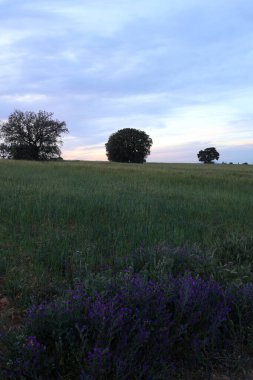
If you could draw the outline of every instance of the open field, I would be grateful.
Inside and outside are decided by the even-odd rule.
[[[253,195],[253,165],[147,164],[142,165],[87,162],[23,162],[1,160],[0,165],[0,339],[0,377],[8,379],[61,379],[65,380],[88,379],[114,380],[123,379],[150,379],[154,380],[220,378],[218,374],[229,374],[237,379],[251,379],[243,375],[253,372]]]
[[[6,276],[6,291],[9,295],[21,297],[27,291],[48,285],[61,277],[64,263],[70,257],[78,252],[87,265],[98,266],[113,262],[115,258],[130,253],[141,244],[150,247],[165,241],[175,245],[181,245],[187,242],[194,243],[212,248],[231,235],[236,236],[253,237],[253,166],[231,165],[169,164],[144,164],[144,165],[84,162],[19,162],[1,160],[0,165],[0,269]]]

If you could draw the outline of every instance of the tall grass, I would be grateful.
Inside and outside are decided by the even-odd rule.
[[[18,162],[1,160],[0,165],[0,355],[0,377],[8,379],[78,379],[90,378],[105,379],[138,378],[143,379],[196,378],[186,373],[197,375],[202,379],[215,370],[234,374],[245,373],[251,368],[253,326],[253,199],[252,194],[253,166],[221,165],[147,164],[143,165],[81,162]]]
[[[50,292],[50,287],[65,278],[68,262],[75,254],[76,265],[87,266],[94,270],[131,252],[141,244],[151,247],[161,242],[167,241],[175,245],[181,245],[186,242],[196,243],[201,247],[214,248],[230,236],[252,237],[253,225],[253,166],[232,165],[148,164],[143,165],[85,162],[22,162],[1,160],[0,165],[0,271],[6,275],[5,292],[17,298],[39,293]]]

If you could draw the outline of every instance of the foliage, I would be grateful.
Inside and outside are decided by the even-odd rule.
[[[106,148],[107,156],[109,161],[119,162],[134,163],[141,163],[145,162],[146,157],[150,154],[150,149],[152,145],[152,139],[143,131],[138,130],[131,128],[126,128],[118,131],[110,136],[107,143],[105,144]]]
[[[123,258],[119,259],[119,268],[125,265],[129,266],[136,273],[141,273],[145,278],[157,280],[166,278],[168,273],[172,273],[175,276],[184,275],[190,272],[195,276],[200,277],[206,280],[211,277],[223,285],[232,284],[243,285],[251,280],[253,272],[253,260],[252,256],[253,248],[253,239],[245,237],[240,237],[231,235],[220,240],[217,240],[213,248],[200,249],[199,246],[186,244],[182,246],[176,247],[167,243],[163,243],[150,248],[145,248],[143,245],[139,247],[130,255]]]
[[[230,308],[227,304],[224,291],[214,280],[205,281],[199,278],[193,278],[190,274],[178,277],[170,276],[165,280],[158,282],[145,279],[126,270],[121,274],[121,281],[111,281],[102,293],[89,294],[85,288],[80,286],[70,292],[63,298],[50,303],[45,303],[31,307],[28,312],[25,338],[20,341],[20,352],[16,351],[11,361],[4,365],[5,378],[15,378],[16,373],[26,378],[40,379],[39,376],[53,379],[62,378],[75,379],[79,378],[112,379],[124,379],[135,378],[142,379],[169,378],[178,366],[179,369],[182,364],[190,366],[198,364],[207,354],[224,348],[225,342],[226,326],[228,322]],[[48,369],[51,361],[51,371]]]
[[[0,157],[5,158],[33,160],[46,160],[60,157],[61,152],[59,147],[62,143],[60,138],[61,134],[68,132],[65,122],[61,122],[57,120],[52,119],[53,114],[45,111],[39,111],[37,114],[33,112],[23,112],[16,109],[9,117],[7,122],[2,122],[0,128],[0,137],[5,141],[0,146]]]
[[[203,150],[199,151],[198,155],[199,161],[203,162],[206,164],[214,163],[213,162],[213,160],[218,160],[219,158],[219,154],[216,149],[217,148],[211,147]]]
[[[9,145],[7,145],[3,143],[1,143],[0,146],[0,158],[7,159],[11,157],[10,150],[8,146]]]

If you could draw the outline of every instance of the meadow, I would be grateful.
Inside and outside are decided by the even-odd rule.
[[[87,282],[90,274],[98,276],[109,268],[114,274],[130,267],[136,272],[141,272],[149,260],[153,279],[159,280],[159,276],[163,274],[154,264],[157,260],[157,251],[162,256],[165,251],[175,254],[177,247],[185,247],[193,257],[188,262],[190,272],[207,279],[215,279],[221,284],[233,283],[239,285],[252,282],[253,255],[253,165],[155,164],[120,164],[105,162],[33,162],[0,160],[0,260],[1,294],[7,297],[15,307],[24,310],[32,304],[54,299],[63,289],[72,288],[83,281]],[[204,255],[207,263],[202,268],[194,261],[201,251]],[[171,262],[162,264],[164,270],[172,271]],[[103,280],[97,287],[103,288]]]

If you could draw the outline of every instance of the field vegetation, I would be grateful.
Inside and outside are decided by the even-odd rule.
[[[99,379],[165,379],[179,376],[182,369],[187,370],[194,363],[193,369],[221,368],[230,371],[242,371],[250,365],[253,333],[253,292],[252,283],[253,261],[253,165],[149,164],[121,164],[101,162],[38,162],[0,160],[0,269],[1,285],[0,294],[8,306],[23,315],[19,328],[10,327],[10,315],[2,309],[3,341],[2,369],[6,378]],[[160,362],[152,365],[152,357],[160,356]],[[194,352],[189,365],[187,361],[187,352]],[[158,300],[170,307],[165,310]],[[159,316],[153,317],[157,308]]]

